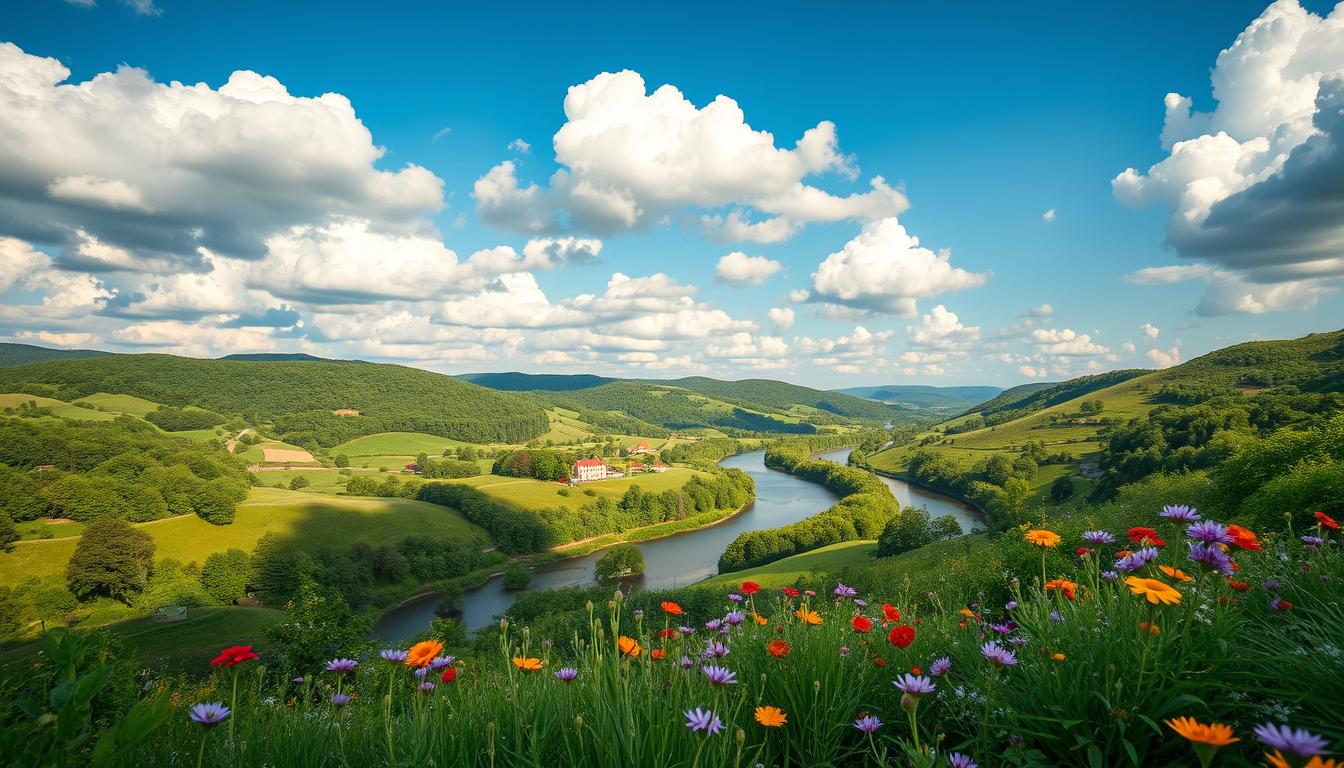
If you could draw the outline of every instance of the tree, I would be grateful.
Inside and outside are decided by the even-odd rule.
[[[246,595],[250,570],[250,559],[247,553],[238,549],[230,549],[223,553],[217,552],[210,555],[206,560],[200,575],[200,582],[208,594],[218,602],[229,603],[235,599]]]
[[[20,539],[20,535],[13,522],[7,514],[0,512],[0,551],[8,551],[12,548],[12,544]]]
[[[949,514],[933,518],[930,524],[930,529],[934,539],[940,541],[954,539],[965,534],[960,523],[955,516]]]
[[[597,562],[595,568],[595,575],[598,580],[606,580],[642,574],[644,570],[644,563],[641,551],[635,545],[623,545],[614,548],[602,556]]]
[[[306,477],[299,475],[292,478],[289,484],[289,489],[292,490],[297,491],[309,486],[311,483]]]
[[[296,555],[280,535],[272,531],[265,534],[259,539],[254,549],[251,564],[250,585],[263,592],[278,595],[290,595],[297,588],[299,580],[299,564]]]
[[[154,541],[148,534],[117,518],[100,518],[89,524],[77,545],[67,567],[67,584],[71,593],[81,600],[109,597],[129,604],[133,596],[145,588],[153,569]]]
[[[531,579],[531,573],[526,569],[517,565],[513,565],[506,570],[503,577],[503,583],[506,590],[515,591],[525,589],[529,586]]]
[[[1072,478],[1067,475],[1062,475],[1055,480],[1051,485],[1050,494],[1052,501],[1057,504],[1062,502],[1074,496],[1075,490]]]
[[[226,525],[233,522],[238,502],[246,498],[247,490],[229,478],[218,477],[203,484],[196,492],[193,498],[193,503],[197,515],[205,521],[215,525]]]
[[[887,522],[878,541],[877,556],[888,556],[898,554],[926,545],[934,540],[928,512],[924,508],[908,507]]]
[[[334,456],[334,465],[338,468],[344,468],[349,467],[350,463],[349,457],[343,453],[339,453]]]

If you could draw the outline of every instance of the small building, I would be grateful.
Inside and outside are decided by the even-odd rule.
[[[608,475],[609,468],[602,459],[594,458],[590,459],[583,459],[575,461],[570,474],[571,483],[580,483],[606,479]]]
[[[629,455],[644,454],[651,454],[655,452],[649,445],[647,441],[642,441],[633,446],[629,451]]]

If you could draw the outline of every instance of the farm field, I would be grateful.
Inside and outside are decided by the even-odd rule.
[[[705,474],[688,468],[674,467],[663,473],[652,473],[589,483],[574,487],[526,478],[505,477],[490,475],[451,481],[472,486],[500,501],[526,508],[563,507],[575,510],[597,497],[606,497],[618,501],[632,485],[638,485],[646,492],[656,493],[666,490],[679,488],[694,476]],[[560,495],[559,490],[569,490],[569,496]],[[595,496],[588,496],[587,490],[593,491]]]
[[[358,438],[336,446],[329,451],[333,455],[343,453],[351,459],[352,464],[358,464],[357,458],[392,456],[414,456],[422,452],[438,457],[446,449],[469,445],[461,441],[422,433],[408,432],[386,432]]]
[[[148,413],[156,410],[160,407],[160,403],[129,395],[104,393],[100,392],[81,398],[78,402],[86,402],[98,408],[113,412],[142,417]]]
[[[484,544],[490,540],[485,532],[446,507],[419,501],[390,498],[337,497],[269,488],[252,488],[248,500],[239,505],[234,523],[216,527],[190,514],[136,525],[152,535],[156,546],[155,557],[201,563],[211,554],[233,548],[251,551],[260,537],[269,531],[293,538],[300,549],[315,549],[329,545],[346,545],[359,540],[375,545],[395,542],[413,534],[458,540],[473,538]],[[76,537],[17,543],[11,552],[0,558],[0,584],[12,585],[34,576],[41,578],[60,577],[77,543]]]
[[[52,415],[56,417],[95,421],[108,421],[115,418],[116,414],[80,407],[60,400],[44,397],[20,393],[0,394],[0,409],[9,408],[14,408],[31,401],[36,402],[37,407],[52,408]]]
[[[256,445],[248,446],[244,450],[235,450],[235,455],[250,463],[260,464],[266,462],[264,449],[299,451],[306,453],[301,447],[278,441],[265,441]]]

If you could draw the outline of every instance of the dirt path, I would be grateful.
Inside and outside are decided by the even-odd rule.
[[[230,453],[234,453],[239,440],[245,435],[255,432],[252,428],[245,428],[239,432],[236,436],[226,441],[226,448]]]

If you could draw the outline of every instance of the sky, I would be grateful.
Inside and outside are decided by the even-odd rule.
[[[1344,327],[1344,7],[1321,2],[1053,3],[775,3],[536,4],[179,2],[172,0],[17,0],[0,26],[0,339],[40,345],[210,357],[240,352],[296,352],[406,364],[447,373],[512,370],[660,378],[694,375],[777,378],[824,388],[877,384],[1015,384],[1127,368],[1162,368],[1249,338],[1287,338]]]

